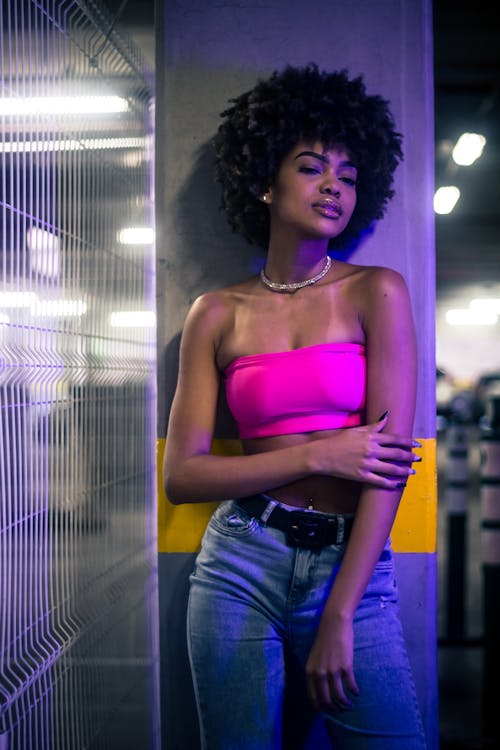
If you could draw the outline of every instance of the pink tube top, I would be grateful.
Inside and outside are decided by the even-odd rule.
[[[366,365],[363,345],[348,342],[319,344],[288,351],[242,356],[233,360],[224,371],[227,403],[238,426],[241,439],[247,439],[349,427],[361,424],[365,401],[366,379]]]

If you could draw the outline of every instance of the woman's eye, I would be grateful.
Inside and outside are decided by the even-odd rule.
[[[308,174],[318,174],[321,172],[318,168],[306,166],[302,166],[300,167],[299,168],[299,172],[305,173]]]
[[[352,186],[356,186],[356,179],[348,177],[341,177],[340,179],[345,183],[348,185]]]

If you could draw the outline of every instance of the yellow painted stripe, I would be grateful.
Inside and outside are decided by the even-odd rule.
[[[219,503],[215,502],[186,504],[175,506],[168,501],[163,487],[162,474],[162,465],[166,439],[158,439],[157,446],[157,474],[158,496],[158,552],[196,552],[199,548],[201,539],[209,519]],[[218,455],[236,455],[241,454],[241,445],[239,440],[214,440],[212,444],[212,452]]]
[[[436,439],[419,439],[423,447],[417,451],[422,457],[422,462],[415,465],[417,473],[409,479],[398,512],[391,534],[393,551],[403,553],[436,552],[437,504],[436,460]],[[165,445],[165,438],[157,441],[158,521],[158,552],[196,552],[209,519],[218,503],[197,503],[175,506],[168,502],[163,487],[161,470]],[[219,455],[241,455],[241,447],[238,440],[213,440],[212,452]]]
[[[436,440],[432,438],[424,439],[418,438],[423,448],[414,451],[422,456],[422,462],[415,464],[416,474],[409,479],[402,498],[391,534],[392,547],[395,552],[409,553],[436,552],[437,534],[437,484],[436,461]]]

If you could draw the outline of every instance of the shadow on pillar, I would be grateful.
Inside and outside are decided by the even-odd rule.
[[[161,640],[160,645],[162,738],[161,747],[165,750],[199,750],[199,728],[187,650],[186,629],[186,615],[189,590],[189,578],[194,566],[195,554],[175,553],[159,554],[159,579],[162,583],[159,592],[159,608]]]
[[[178,193],[174,208],[175,228],[181,246],[177,257],[173,261],[181,273],[180,281],[183,291],[191,303],[195,297],[207,290],[220,288],[241,280],[259,271],[264,262],[265,256],[263,250],[256,246],[252,246],[231,230],[220,205],[220,188],[214,178],[214,152],[210,140],[200,146],[196,153],[192,169],[188,177]]]

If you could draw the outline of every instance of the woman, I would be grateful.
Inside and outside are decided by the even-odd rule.
[[[384,99],[367,95],[361,78],[350,80],[346,71],[326,73],[311,65],[276,72],[237,99],[225,113],[215,141],[223,204],[232,228],[268,251],[262,274],[197,299],[187,317],[182,337],[178,385],[171,412],[164,469],[166,493],[173,503],[223,501],[209,523],[191,581],[187,635],[204,747],[212,750],[316,747],[410,750],[424,748],[423,734],[397,612],[397,597],[388,538],[404,485],[417,458],[411,436],[415,399],[416,362],[414,329],[407,289],[399,273],[380,267],[363,267],[329,259],[329,249],[349,244],[376,219],[381,218],[392,193],[392,175],[401,156],[400,139]],[[228,457],[210,455],[219,383],[225,381],[227,400],[238,424],[244,455]],[[311,739],[322,722],[330,739]]]

